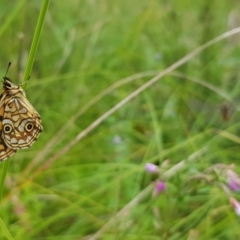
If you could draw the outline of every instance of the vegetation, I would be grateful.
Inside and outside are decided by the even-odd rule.
[[[105,239],[109,240],[196,239],[236,239],[240,237],[239,218],[230,203],[234,204],[234,199],[240,200],[238,192],[228,183],[232,175],[238,184],[240,139],[239,109],[240,81],[240,35],[232,32],[227,35],[221,35],[240,25],[240,1],[202,1],[172,0],[168,1],[160,0],[139,1],[81,0],[57,1],[51,0],[49,6],[27,89],[27,97],[41,115],[44,129],[37,142],[29,149],[19,151],[10,158],[0,210],[0,239],[48,240]],[[43,2],[36,0],[18,0],[0,2],[1,36],[0,70],[3,77],[9,62],[13,63],[7,75],[17,84],[22,81],[33,36]],[[146,163],[156,164],[158,173],[149,173],[145,168]],[[157,193],[155,186],[160,182],[162,187]],[[0,166],[3,175],[3,162]]]

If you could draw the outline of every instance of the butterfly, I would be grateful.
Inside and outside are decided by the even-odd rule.
[[[6,159],[15,153],[18,149],[28,148],[36,141],[43,128],[41,124],[41,119],[38,113],[30,103],[27,99],[24,90],[19,86],[13,84],[9,78],[5,76],[3,79],[3,88],[2,92],[0,96],[0,162]]]

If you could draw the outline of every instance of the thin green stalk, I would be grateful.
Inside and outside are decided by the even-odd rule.
[[[27,81],[29,78],[30,77],[33,65],[33,64],[37,50],[40,39],[41,33],[43,26],[44,21],[47,10],[50,0],[43,0],[43,4],[40,13],[37,23],[35,31],[33,38],[32,44],[30,50],[28,59],[22,83],[25,83],[25,87],[23,87],[25,91],[27,88]]]
[[[26,83],[24,89],[25,91],[27,88],[27,81],[30,75],[35,57],[38,45],[40,40],[41,32],[42,30],[45,17],[49,3],[50,0],[43,0],[43,4],[40,12],[36,27],[33,38],[32,44],[30,50],[28,59],[22,83],[24,82]],[[4,184],[8,169],[9,163],[9,159],[7,159],[7,160],[3,162],[3,165],[1,173],[0,182],[0,203],[2,200],[3,192],[4,188]]]
[[[2,199],[4,187],[5,178],[7,174],[9,163],[9,159],[8,159],[4,161],[3,164],[2,171],[1,171],[0,186],[0,202]]]
[[[0,227],[1,231],[8,240],[14,240],[14,239],[8,229],[4,223],[5,222],[1,219],[3,218],[0,218]]]

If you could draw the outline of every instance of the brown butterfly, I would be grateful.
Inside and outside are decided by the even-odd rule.
[[[43,128],[41,124],[40,116],[34,108],[29,102],[26,97],[24,90],[19,86],[14,85],[9,78],[5,76],[3,79],[3,88],[2,92],[0,96],[0,162],[6,159],[12,155],[18,150],[24,148],[29,148],[36,140],[41,132]]]

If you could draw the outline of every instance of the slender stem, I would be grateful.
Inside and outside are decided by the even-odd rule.
[[[28,89],[27,88],[27,81],[29,78],[30,77],[33,65],[33,64],[37,50],[42,30],[45,17],[49,3],[50,0],[43,0],[43,4],[40,13],[37,23],[33,38],[33,40],[31,46],[27,63],[22,83],[24,82],[25,84],[24,90]]]
[[[8,228],[5,224],[1,217],[0,218],[0,225],[1,233],[9,240],[14,240],[14,239],[8,229]]]
[[[0,203],[2,200],[3,192],[4,188],[4,184],[8,169],[9,163],[9,159],[5,160],[3,163],[3,167],[1,172],[0,185]]]

